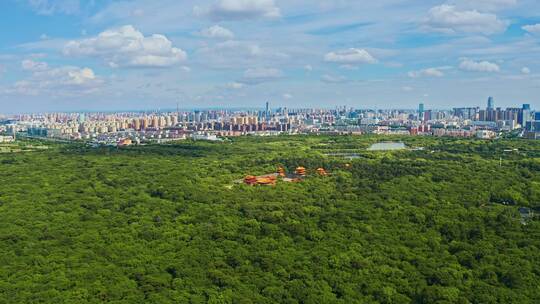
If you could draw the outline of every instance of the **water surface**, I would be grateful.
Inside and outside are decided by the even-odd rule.
[[[383,143],[378,143],[371,145],[368,149],[368,151],[387,151],[398,150],[402,150],[407,148],[405,144],[401,142],[381,142]]]

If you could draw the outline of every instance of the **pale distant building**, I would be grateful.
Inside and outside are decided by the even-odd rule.
[[[10,143],[15,141],[15,140],[14,136],[1,136],[0,134],[0,143]]]
[[[480,139],[492,139],[496,137],[497,135],[494,131],[488,130],[479,130],[477,131],[476,132],[476,137]]]
[[[192,134],[192,138],[195,140],[200,140],[215,141],[219,141],[220,139],[214,134]]]

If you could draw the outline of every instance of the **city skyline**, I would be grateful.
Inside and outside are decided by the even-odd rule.
[[[506,107],[496,104],[493,97],[489,96],[487,100],[487,107],[481,104],[473,105],[460,105],[443,107],[434,107],[424,102],[408,107],[397,108],[387,107],[368,107],[345,105],[307,107],[297,106],[289,107],[283,104],[273,104],[269,101],[262,104],[245,107],[240,106],[204,107],[180,107],[177,103],[177,107],[173,107],[138,109],[90,109],[56,110],[32,111],[0,112],[0,116],[32,115],[58,113],[70,113],[74,114],[95,113],[113,114],[130,113],[148,114],[171,113],[201,112],[208,111],[220,111],[244,113],[247,112],[259,112],[263,110],[268,111],[288,110],[292,111],[301,110],[325,110],[337,110],[372,111],[394,111],[409,112],[413,111],[422,112],[429,110],[442,111],[451,111],[462,108],[473,109],[500,109],[522,107],[528,106],[534,113],[536,109],[532,108],[530,103],[518,104],[514,104]]]
[[[273,105],[294,108],[332,108],[345,105],[356,108],[414,109],[422,102],[427,108],[442,109],[470,106],[485,106],[488,96],[494,96],[495,108],[526,104],[539,109],[540,77],[540,15],[540,3],[531,0],[431,1],[382,0],[375,3],[313,1],[247,0],[177,1],[148,1],[8,0],[0,4],[0,24],[5,30],[0,38],[0,112],[106,111],[164,109],[174,108],[179,101],[183,109],[236,108],[261,108],[267,100]]]

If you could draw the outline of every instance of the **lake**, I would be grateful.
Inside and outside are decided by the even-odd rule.
[[[381,142],[383,143],[378,143],[371,145],[368,149],[368,151],[385,151],[402,150],[407,149],[406,145],[404,143],[400,142]]]

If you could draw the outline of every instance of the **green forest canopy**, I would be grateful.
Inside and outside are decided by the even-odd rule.
[[[536,216],[524,221],[518,209],[523,206],[540,213],[540,142],[519,140],[488,141],[422,137],[355,137],[297,136],[264,138],[244,137],[217,143],[184,141],[171,145],[91,149],[78,145],[53,144],[48,150],[0,155],[0,303],[368,303],[540,303],[540,224]],[[247,176],[275,172],[277,166],[284,166],[290,173],[298,166],[305,166],[310,173],[320,166],[332,174],[327,177],[310,176],[300,183],[279,183],[274,187],[234,185],[233,181]],[[367,152],[367,146],[385,140],[399,140],[411,147],[425,149],[391,152]]]

